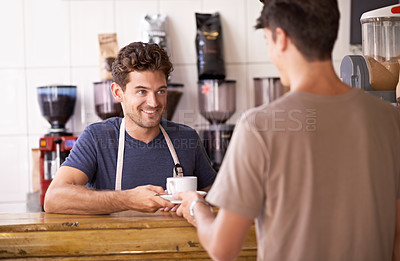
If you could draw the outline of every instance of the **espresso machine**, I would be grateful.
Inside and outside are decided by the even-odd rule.
[[[232,135],[235,126],[231,124],[226,124],[226,122],[234,113],[236,109],[236,81],[230,80],[206,79],[204,80],[199,80],[198,85],[199,108],[201,115],[207,119],[210,124],[208,128],[200,130],[200,134],[206,151],[212,163],[213,168],[218,172]]]
[[[396,87],[399,91],[399,70],[400,48],[400,4],[377,9],[367,12],[362,15],[360,20],[362,28],[362,45],[363,55],[351,55],[345,56],[341,63],[340,72],[341,77],[344,83],[356,88],[361,88],[369,93],[392,103],[395,103],[400,94],[396,95]]]
[[[40,158],[40,203],[43,210],[45,194],[51,182],[60,166],[65,160],[76,141],[77,137],[66,131],[65,124],[73,113],[76,100],[77,92],[76,86],[60,85],[55,86],[43,86],[37,88],[38,100],[41,113],[51,125],[48,133],[41,137],[39,142]]]

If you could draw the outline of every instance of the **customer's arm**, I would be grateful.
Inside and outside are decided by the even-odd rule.
[[[393,252],[393,256],[392,261],[400,261],[400,199],[398,199],[396,203],[396,225],[395,236]]]
[[[199,239],[202,245],[207,251],[210,256],[215,260],[234,260],[239,255],[249,230],[253,222],[253,220],[243,217],[224,209],[220,209],[216,217],[212,212],[211,213],[209,206],[202,203],[197,203],[194,208],[194,212],[195,222],[189,212],[190,206],[194,200],[203,198],[195,192],[185,192],[177,194],[175,198],[183,199],[181,206],[177,209],[177,214],[186,218],[191,223],[196,226]]]
[[[84,214],[105,214],[128,210],[136,210],[144,212],[154,212],[161,208],[172,208],[174,205],[158,196],[154,196],[155,193],[164,193],[163,187],[148,185],[128,190],[118,191],[111,190],[107,191],[98,191],[86,188],[88,177],[81,171],[75,168],[63,166],[57,172],[46,193],[44,205],[45,211],[51,213]]]

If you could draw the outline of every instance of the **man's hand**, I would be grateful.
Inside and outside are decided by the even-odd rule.
[[[126,195],[127,205],[128,209],[138,210],[144,212],[151,212],[151,213],[155,212],[161,208],[165,211],[168,211],[174,208],[175,205],[157,195],[166,193],[163,188],[159,186],[146,185],[144,186],[140,186],[130,190],[126,190]]]
[[[195,226],[197,226],[196,223],[191,216],[189,212],[189,209],[192,202],[198,199],[203,199],[203,197],[199,194],[194,191],[188,191],[186,192],[178,193],[174,195],[174,199],[182,200],[181,204],[177,210],[177,214],[178,216],[182,216],[190,223]]]
[[[249,230],[253,222],[253,220],[241,216],[222,208],[220,208],[216,218],[210,210],[208,205],[198,201],[194,209],[195,222],[188,211],[193,201],[202,198],[198,193],[192,191],[175,194],[174,198],[182,200],[182,204],[177,211],[177,215],[182,216],[190,223],[197,227],[197,231],[200,242],[213,260],[234,260],[239,255]]]

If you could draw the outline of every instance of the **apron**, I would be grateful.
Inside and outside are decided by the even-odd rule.
[[[119,142],[118,147],[117,164],[116,173],[115,190],[121,190],[122,173],[125,142],[125,120],[123,117],[120,125]],[[173,159],[175,166],[173,169],[173,177],[182,177],[183,175],[183,167],[181,166],[175,150],[171,141],[168,135],[164,129],[160,124],[159,126],[163,135],[165,139],[169,150]]]

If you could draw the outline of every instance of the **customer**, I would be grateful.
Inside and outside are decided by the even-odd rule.
[[[221,208],[215,218],[207,205],[194,191],[174,196],[183,201],[177,212],[197,227],[199,240],[211,256],[218,260],[233,260],[239,253],[254,219],[256,228],[259,260],[354,261],[375,261],[392,260],[392,254],[400,249],[397,239],[394,247],[395,231],[399,229],[399,214],[396,220],[396,205],[399,212],[400,183],[400,115],[392,105],[358,89],[352,89],[341,82],[333,68],[331,55],[338,29],[339,14],[337,0],[266,0],[256,28],[265,28],[269,56],[279,71],[283,84],[292,88],[288,94],[272,103],[248,111],[237,125],[223,163],[214,184],[206,198],[209,203]]]
[[[157,45],[135,42],[121,49],[112,67],[114,82],[111,87],[114,98],[121,103],[125,116],[124,120],[116,117],[88,126],[80,136],[66,160],[56,174],[46,194],[44,207],[46,212],[57,213],[92,214],[109,213],[127,210],[136,210],[146,212],[154,212],[162,207],[165,211],[174,210],[175,205],[156,195],[164,193],[166,178],[175,175],[197,175],[199,189],[208,190],[215,178],[215,172],[212,168],[196,131],[186,126],[161,119],[166,105],[167,89],[167,79],[173,67],[165,51]],[[170,138],[171,147],[167,142]]]

